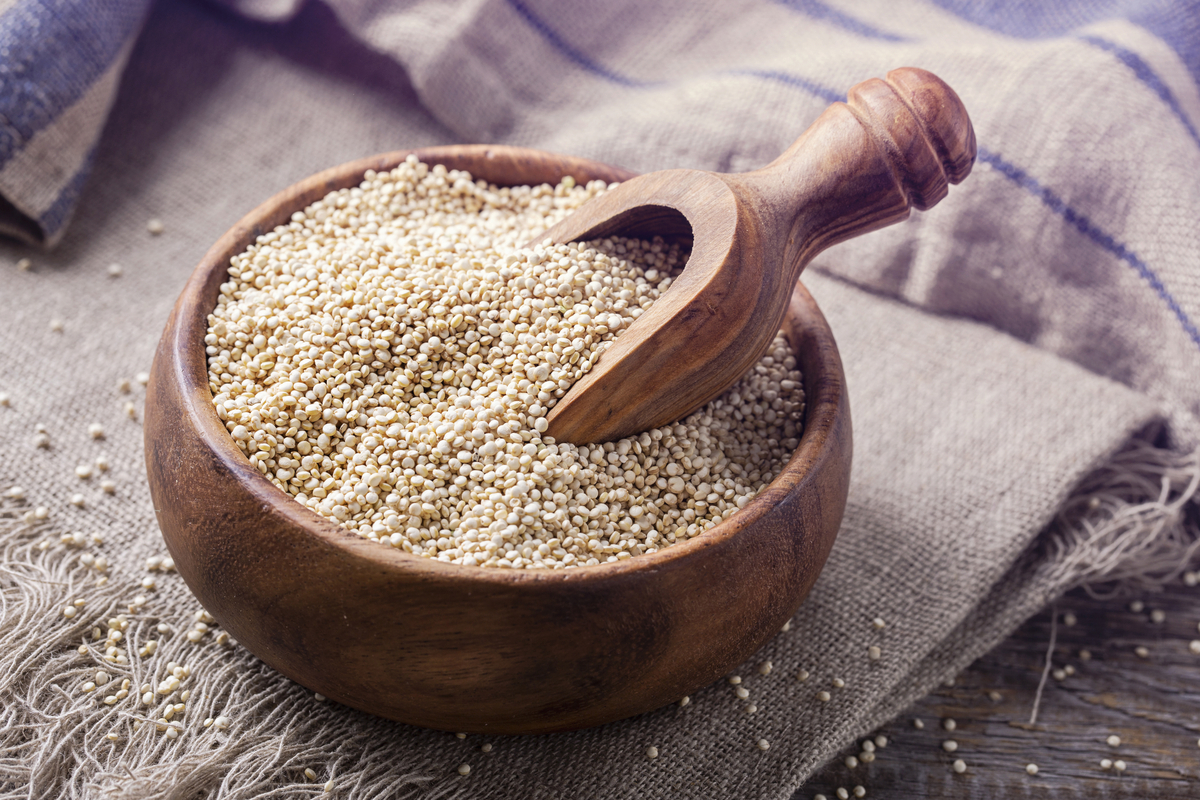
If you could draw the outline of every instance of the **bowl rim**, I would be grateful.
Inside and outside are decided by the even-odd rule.
[[[744,507],[696,537],[648,553],[613,562],[570,568],[482,568],[443,562],[371,541],[319,515],[278,488],[245,458],[217,415],[209,386],[207,358],[202,342],[221,284],[228,280],[230,259],[300,210],[335,190],[358,186],[367,170],[387,171],[413,154],[431,166],[448,161],[485,163],[501,158],[562,168],[562,175],[571,174],[579,181],[589,175],[611,181],[626,180],[636,173],[594,161],[525,148],[495,145],[458,145],[397,150],[337,165],[290,185],[250,211],[211,246],[192,272],[172,312],[164,342],[167,359],[156,358],[152,371],[167,369],[180,389],[181,403],[206,449],[269,514],[278,516],[292,528],[308,532],[343,555],[419,579],[453,580],[483,586],[527,587],[568,583],[599,584],[654,570],[728,541],[772,511],[780,499],[818,471],[837,451],[833,433],[845,401],[844,375],[831,331],[811,296],[799,283],[789,310],[789,322],[800,304],[809,317],[804,330],[815,329],[823,340],[817,374],[802,373],[805,394],[804,425],[799,444],[781,472]]]

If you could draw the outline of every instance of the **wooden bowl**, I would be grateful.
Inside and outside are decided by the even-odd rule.
[[[359,537],[295,502],[261,475],[235,445],[212,407],[203,338],[231,257],[298,211],[331,191],[358,184],[366,170],[389,170],[411,153],[501,185],[554,183],[568,173],[578,181],[627,179],[631,173],[598,163],[511,147],[460,146],[394,152],[335,167],[288,188],[251,212],[219,240],[200,261],[171,314],[154,359],[145,410],[145,455],[158,522],[178,570],[206,609],[247,649],[291,679],[334,700],[377,715],[426,727],[463,732],[532,733],[569,730],[620,719],[665,705],[721,677],[753,654],[794,615],[824,564],[843,516],[851,463],[851,422],[841,363],[829,326],[804,286],[796,286],[785,328],[803,370],[806,401],[804,432],[797,450],[780,476],[739,512],[699,537],[621,562],[564,570],[512,570],[466,567],[425,559]]]

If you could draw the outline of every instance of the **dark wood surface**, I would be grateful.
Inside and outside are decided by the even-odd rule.
[[[784,316],[791,290],[806,264],[828,246],[907,218],[912,208],[927,209],[946,196],[948,183],[958,183],[969,174],[976,152],[974,133],[964,106],[950,87],[928,71],[905,67],[890,72],[887,80],[871,79],[852,87],[846,103],[833,103],[779,158],[758,171],[734,175],[679,169],[642,175],[595,199],[550,230],[546,237],[561,243],[622,233],[646,237],[690,232],[693,244],[686,268],[669,290],[605,351],[594,368],[571,388],[548,415],[549,433],[557,439],[579,443],[613,440],[678,420],[724,392],[766,351]]]
[[[1163,593],[1137,596],[1146,606],[1139,614],[1130,610],[1131,597],[1100,601],[1076,590],[1058,603],[1059,622],[1053,661],[1055,668],[1074,667],[1074,674],[1061,680],[1048,678],[1035,726],[1028,724],[1050,637],[1050,612],[1044,612],[1025,624],[1007,641],[881,731],[890,741],[873,763],[846,769],[843,752],[795,795],[796,800],[811,800],[818,792],[833,800],[837,787],[864,786],[867,797],[896,799],[1060,798],[1167,799],[1200,798],[1200,656],[1189,651],[1189,643],[1200,638],[1200,588],[1174,584]],[[1125,761],[1125,773],[1101,769],[1101,759]],[[969,766],[964,774],[955,774],[950,765],[959,757]],[[954,755],[943,751],[942,741],[953,738],[959,745]],[[1165,611],[1165,621],[1158,625],[1149,618],[1153,608]],[[957,730],[948,733],[941,725],[946,717],[956,720]],[[1063,616],[1070,611],[1078,620],[1074,626],[1063,625]],[[1122,740],[1118,747],[1107,745],[1106,738],[1115,734]],[[1028,762],[1039,765],[1036,777],[1025,773]],[[924,720],[924,731],[913,728],[913,718]],[[1148,658],[1134,652],[1138,646],[1147,648]],[[1079,656],[1085,648],[1092,654],[1089,661]]]
[[[419,557],[361,538],[310,511],[281,492],[252,466],[230,438],[212,404],[202,338],[231,258],[267,230],[333,189],[358,184],[365,169],[390,169],[409,153],[398,152],[328,170],[284,191],[251,213],[214,245],[194,272],[170,317],[153,364],[145,411],[146,464],[160,527],[178,570],[205,608],[252,653],[296,682],[343,704],[425,727],[468,732],[529,733],[587,727],[659,707],[715,680],[751,655],[793,615],[825,563],[844,510],[851,460],[851,428],[842,367],[828,324],[805,288],[797,286],[785,326],[804,375],[805,427],[799,447],[781,475],[740,512],[697,538],[621,562],[568,570],[503,570],[459,566]],[[415,151],[422,159],[501,184],[555,182],[562,175],[613,180],[622,174],[604,165],[535,151],[491,146],[462,146]]]

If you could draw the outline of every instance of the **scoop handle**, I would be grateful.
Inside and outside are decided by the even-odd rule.
[[[722,176],[739,194],[752,196],[750,207],[757,209],[765,229],[788,237],[782,285],[789,288],[805,264],[825,247],[905,219],[913,208],[927,210],[946,196],[949,183],[959,184],[970,172],[976,156],[975,134],[965,108],[955,91],[933,73],[906,66],[889,72],[886,79],[871,78],[852,87],[846,103],[835,103],[774,162],[752,173]]]

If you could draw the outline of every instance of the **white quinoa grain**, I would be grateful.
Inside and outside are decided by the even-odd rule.
[[[112,263],[107,266],[106,271],[107,275],[112,278],[120,277],[123,273],[123,267],[118,263]]]
[[[651,746],[646,749],[646,756],[651,759],[655,759],[659,756],[659,752],[658,748],[654,746]]]
[[[1121,745],[1121,740],[1119,736],[1114,734],[1115,735],[1109,735],[1106,739],[1106,743],[1111,747],[1117,747]]]
[[[817,693],[816,698],[821,702],[829,702],[831,698],[831,694],[827,691],[823,690]]]
[[[764,738],[760,738],[757,743],[757,747],[764,752],[770,748],[770,743]]]
[[[151,218],[147,223],[147,231],[151,234],[156,236],[162,234],[166,228],[164,224],[159,218]]]
[[[1030,763],[1026,765],[1025,770],[1029,775],[1036,775],[1039,770],[1038,766],[1034,763]]]
[[[309,780],[316,780],[317,774],[313,769],[309,768],[305,768],[304,773],[305,777]]]
[[[860,785],[857,785],[853,788],[852,793],[855,798],[863,798],[866,794],[866,790],[864,786]]]
[[[943,741],[942,746],[945,751],[949,753],[955,752],[958,748],[958,744],[954,739],[950,739]]]
[[[955,773],[962,774],[966,772],[967,766],[964,760],[958,759],[953,762],[952,767]]]
[[[27,258],[21,258],[16,262],[16,266],[18,270],[23,271],[29,271],[32,267],[32,263],[31,259]]]
[[[1189,643],[1188,648],[1191,653],[1196,655],[1200,655],[1200,639],[1195,640],[1191,640]]]
[[[699,535],[743,507],[778,474],[796,446],[803,399],[795,358],[781,335],[741,381],[716,400],[682,421],[610,443],[581,446],[556,442],[545,435],[547,413],[613,340],[669,287],[686,256],[674,245],[612,238],[584,244],[523,246],[606,186],[601,184],[500,188],[412,158],[389,173],[369,173],[358,187],[329,194],[233,258],[205,337],[213,405],[239,448],[262,474],[299,502],[364,538],[426,558],[470,566],[560,569],[611,562],[661,549]]]

